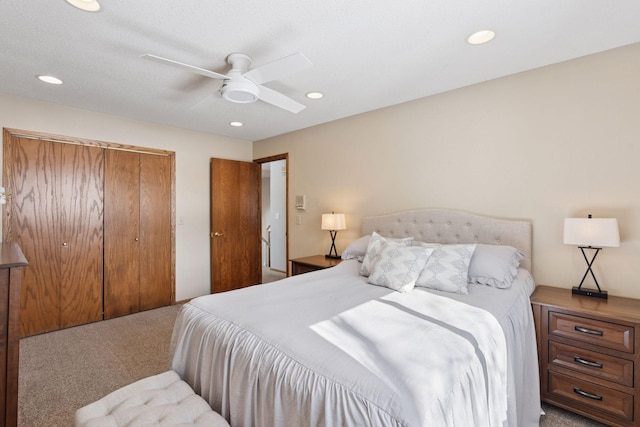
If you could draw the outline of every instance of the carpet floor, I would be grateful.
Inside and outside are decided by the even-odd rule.
[[[22,339],[20,345],[19,402],[18,427],[72,427],[75,410],[95,401],[114,390],[142,378],[169,370],[169,348],[172,329],[179,307],[176,305],[35,336]]]
[[[160,373],[169,369],[169,348],[172,329],[179,306],[171,306],[122,317],[22,339],[20,345],[19,410],[18,427],[73,427],[73,416],[77,409],[99,399],[112,391],[144,377]],[[542,405],[546,413],[541,419],[540,427],[599,427],[604,425],[549,405]]]

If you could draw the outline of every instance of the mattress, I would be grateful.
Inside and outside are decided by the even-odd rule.
[[[172,368],[219,413],[235,427],[258,425],[327,425],[442,426],[453,425],[522,426],[537,425],[540,413],[535,335],[529,299],[535,285],[529,273],[521,268],[514,284],[509,289],[496,289],[481,285],[469,285],[469,295],[445,293],[418,288],[405,294],[369,284],[358,274],[360,263],[350,260],[330,269],[292,277],[276,282],[198,298],[183,306],[177,318],[172,339]]]

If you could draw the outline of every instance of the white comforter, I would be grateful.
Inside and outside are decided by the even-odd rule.
[[[514,387],[508,383],[505,335],[497,319],[485,310],[417,289],[406,295],[368,284],[357,273],[357,261],[348,261],[334,268],[273,283],[195,299],[180,310],[172,338],[173,368],[200,394],[235,427],[250,426],[356,425],[403,426],[500,426],[507,423],[508,390]]]

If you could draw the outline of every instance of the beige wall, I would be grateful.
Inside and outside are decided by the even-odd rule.
[[[28,130],[168,150],[176,152],[176,220],[182,218],[184,223],[176,226],[176,299],[181,300],[209,293],[210,282],[209,241],[209,157],[251,161],[252,157],[252,146],[250,142],[142,122],[0,94],[0,127]]]
[[[562,244],[562,227],[565,216],[618,217],[622,242],[620,248],[607,248],[598,257],[595,268],[600,284],[612,294],[640,298],[640,43],[630,46],[425,98],[254,143],[254,158],[288,152],[290,156],[290,202],[297,193],[307,195],[307,210],[300,212],[289,202],[290,258],[328,252],[329,234],[320,230],[320,215],[333,210],[346,213],[349,229],[338,233],[338,251],[359,236],[361,216],[422,207],[445,207],[502,217],[531,219],[534,230],[534,276],[538,284],[566,287],[576,286],[587,267],[578,249]],[[296,226],[296,215],[300,216],[301,224]],[[363,87],[376,81],[362,81]]]

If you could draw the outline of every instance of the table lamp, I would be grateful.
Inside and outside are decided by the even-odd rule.
[[[618,247],[620,242],[617,219],[613,218],[593,218],[590,214],[587,218],[566,218],[564,222],[564,228],[563,243],[570,245],[577,245],[580,249],[587,265],[587,269],[578,287],[572,287],[572,293],[575,294],[603,298],[608,298],[607,291],[602,291],[592,269],[596,256],[603,247]],[[582,288],[584,281],[590,273],[596,285],[597,289]],[[589,261],[585,250],[593,250],[593,256]]]
[[[332,242],[329,253],[325,256],[326,258],[339,259],[340,257],[337,253],[335,242],[335,238],[337,234],[337,231],[346,229],[345,215],[340,213],[337,214],[333,212],[330,214],[322,214],[322,219],[321,230],[329,230],[331,236]]]

